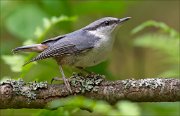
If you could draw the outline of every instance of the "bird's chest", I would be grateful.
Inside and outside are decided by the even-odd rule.
[[[80,55],[77,55],[75,58],[74,66],[85,67],[93,66],[100,63],[106,59],[107,59],[108,55],[112,48],[113,41],[108,37],[104,37],[102,38],[98,41],[95,43],[94,48],[87,52]]]

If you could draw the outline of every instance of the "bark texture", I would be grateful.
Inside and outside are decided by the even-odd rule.
[[[124,80],[110,81],[105,80],[103,76],[99,75],[88,75],[85,77],[78,75],[73,75],[70,80],[71,87],[73,94],[69,93],[64,85],[65,84],[49,84],[45,82],[36,83],[38,82],[32,82],[26,83],[21,79],[17,80],[9,80],[5,81],[0,84],[0,109],[13,108],[44,108],[48,102],[53,100],[70,96],[81,95],[89,98],[105,100],[110,103],[113,104],[120,100],[128,100],[138,102],[175,102],[180,101],[180,79],[166,78],[152,78],[135,80],[131,79]]]

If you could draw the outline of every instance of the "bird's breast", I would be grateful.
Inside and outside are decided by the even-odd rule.
[[[113,40],[108,36],[106,37],[101,37],[101,39],[100,39],[94,44],[94,48],[89,51],[79,55],[75,56],[74,57],[75,61],[73,65],[75,66],[82,67],[88,67],[96,65],[107,59],[108,55],[112,48]]]

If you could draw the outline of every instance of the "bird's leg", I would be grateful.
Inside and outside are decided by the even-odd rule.
[[[66,87],[71,94],[72,92],[69,81],[67,81],[69,80],[65,78],[65,75],[61,66],[60,64],[59,68],[60,68],[61,75],[62,73],[62,78]]]

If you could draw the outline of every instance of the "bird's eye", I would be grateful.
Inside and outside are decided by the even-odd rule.
[[[105,25],[109,26],[107,25],[109,25],[109,21],[105,21]]]

